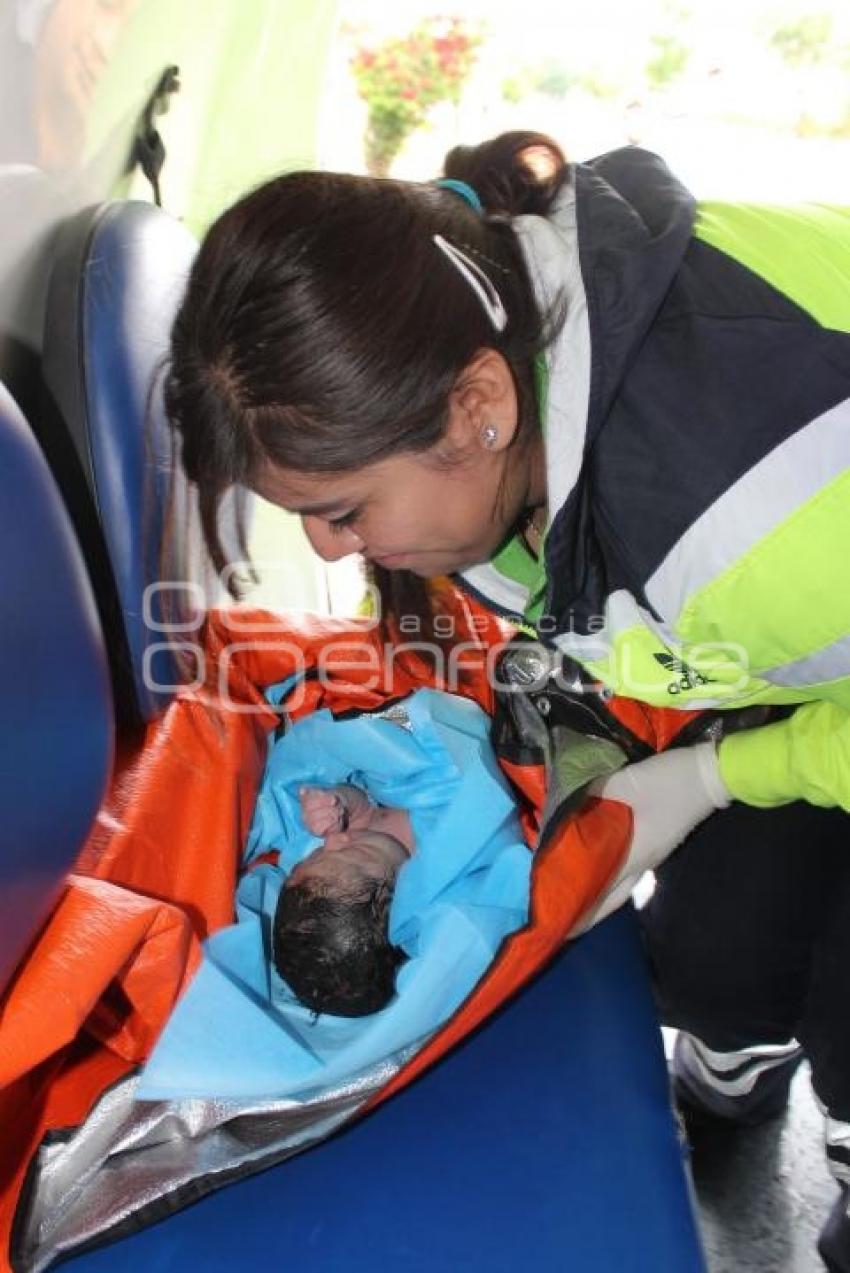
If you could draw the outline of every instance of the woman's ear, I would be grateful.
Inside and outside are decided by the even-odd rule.
[[[512,373],[506,359],[497,350],[486,348],[479,350],[459,375],[450,397],[451,410],[445,440],[454,448],[465,450],[474,447],[493,453],[504,450],[514,438],[518,427],[518,402]]]

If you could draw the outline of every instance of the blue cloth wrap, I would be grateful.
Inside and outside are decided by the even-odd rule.
[[[202,967],[177,1006],[139,1081],[138,1099],[205,1097],[236,1100],[314,1096],[389,1058],[402,1059],[405,1050],[421,1044],[455,1011],[485,972],[504,938],[527,921],[531,855],[523,841],[511,792],[498,767],[488,739],[489,719],[473,702],[437,691],[419,690],[404,702],[412,728],[367,716],[338,721],[325,709],[298,723],[271,749],[245,853],[245,866],[271,848],[279,850],[279,866],[262,863],[244,875],[237,890],[237,923],[215,934],[205,944]],[[417,850],[399,873],[390,913],[390,937],[410,957],[398,972],[396,997],[379,1013],[355,1019],[313,1014],[298,1002],[273,967],[270,956],[271,926],[278,894],[288,872],[320,843],[302,823],[298,794],[301,785],[330,786],[342,783],[361,785],[375,801],[409,811]]]

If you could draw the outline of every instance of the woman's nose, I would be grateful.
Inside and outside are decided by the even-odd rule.
[[[315,552],[326,561],[334,562],[352,554],[362,552],[364,545],[363,541],[352,527],[343,527],[337,530],[332,530],[328,522],[317,516],[303,516],[302,521],[305,533]]]

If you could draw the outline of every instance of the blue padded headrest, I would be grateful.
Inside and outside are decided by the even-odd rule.
[[[86,210],[68,222],[58,237],[55,263],[48,293],[44,343],[44,378],[73,439],[101,524],[124,631],[106,633],[110,643],[124,641],[138,715],[146,721],[160,712],[169,699],[174,674],[164,635],[146,620],[157,615],[156,594],[146,602],[146,587],[157,579],[161,537],[170,476],[171,440],[162,405],[160,370],[168,347],[170,329],[198,246],[188,229],[155,206],[140,202],[123,202]],[[185,491],[177,502],[187,507]],[[178,470],[175,480],[184,483]]]
[[[103,639],[86,569],[61,498],[33,434],[8,392],[0,385],[0,592],[3,608],[0,643],[3,692],[0,733],[0,990],[55,901],[63,878],[88,833],[111,771],[113,750],[113,709]]]

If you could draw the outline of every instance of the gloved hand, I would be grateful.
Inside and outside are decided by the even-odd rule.
[[[700,822],[710,814],[729,805],[731,797],[720,775],[715,744],[708,742],[684,748],[671,750],[627,766],[592,785],[589,794],[627,804],[632,809],[633,821],[632,839],[626,861],[591,913],[583,919],[576,932],[582,932],[612,912],[626,901],[643,873],[660,865]]]

